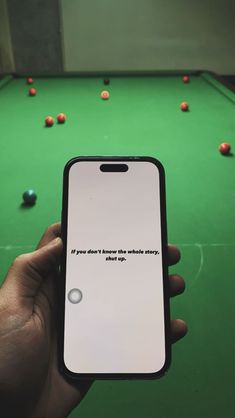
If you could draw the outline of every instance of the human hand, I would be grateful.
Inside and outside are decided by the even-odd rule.
[[[46,230],[34,252],[22,255],[16,258],[11,267],[0,290],[0,407],[3,417],[32,418],[65,418],[75,406],[79,404],[89,389],[93,382],[92,380],[79,380],[75,383],[71,383],[59,373],[57,357],[57,301],[56,291],[58,275],[58,269],[63,246],[60,237],[61,227],[59,223],[52,225]],[[185,336],[187,330],[186,324],[180,320],[171,320],[172,343]],[[184,281],[179,275],[169,275],[171,296],[184,292]],[[168,245],[169,265],[176,264],[180,258],[179,250],[175,247]]]

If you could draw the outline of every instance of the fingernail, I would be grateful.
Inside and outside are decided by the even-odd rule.
[[[54,245],[58,245],[59,242],[61,242],[61,238],[60,237],[56,237],[56,238],[51,241],[50,241],[49,245],[53,246]]]

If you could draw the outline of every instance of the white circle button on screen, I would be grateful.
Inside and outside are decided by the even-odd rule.
[[[71,289],[68,294],[68,298],[70,302],[74,304],[79,303],[82,299],[82,294],[81,290],[74,288],[75,289]]]

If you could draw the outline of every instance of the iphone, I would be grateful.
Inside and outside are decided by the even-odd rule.
[[[63,255],[62,259],[59,291],[60,299],[60,317],[59,350],[60,367],[63,373],[75,379],[149,379],[161,376],[169,366],[171,357],[170,342],[169,298],[167,260],[167,240],[164,168],[160,162],[152,157],[97,157],[76,157],[69,161],[64,168],[63,190],[62,225]]]

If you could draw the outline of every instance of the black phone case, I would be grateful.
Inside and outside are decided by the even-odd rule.
[[[155,158],[146,156],[138,157],[106,156],[84,156],[80,157],[76,157],[68,161],[64,168],[63,179],[62,217],[61,228],[61,236],[63,243],[63,251],[60,270],[58,290],[58,355],[59,369],[62,374],[71,380],[86,379],[117,379],[121,380],[126,379],[154,379],[163,376],[169,367],[171,362],[170,320],[170,308],[169,301],[170,295],[169,291],[168,268],[167,237],[166,214],[165,174],[162,164]],[[99,161],[103,162],[124,161],[148,161],[156,165],[159,169],[160,185],[160,196],[162,243],[163,273],[164,308],[165,322],[165,339],[166,343],[165,347],[166,359],[164,366],[160,371],[153,373],[102,373],[87,374],[71,372],[66,366],[64,362],[64,325],[65,303],[65,283],[67,240],[67,220],[68,214],[67,210],[68,198],[68,187],[69,171],[73,164],[80,161]]]

